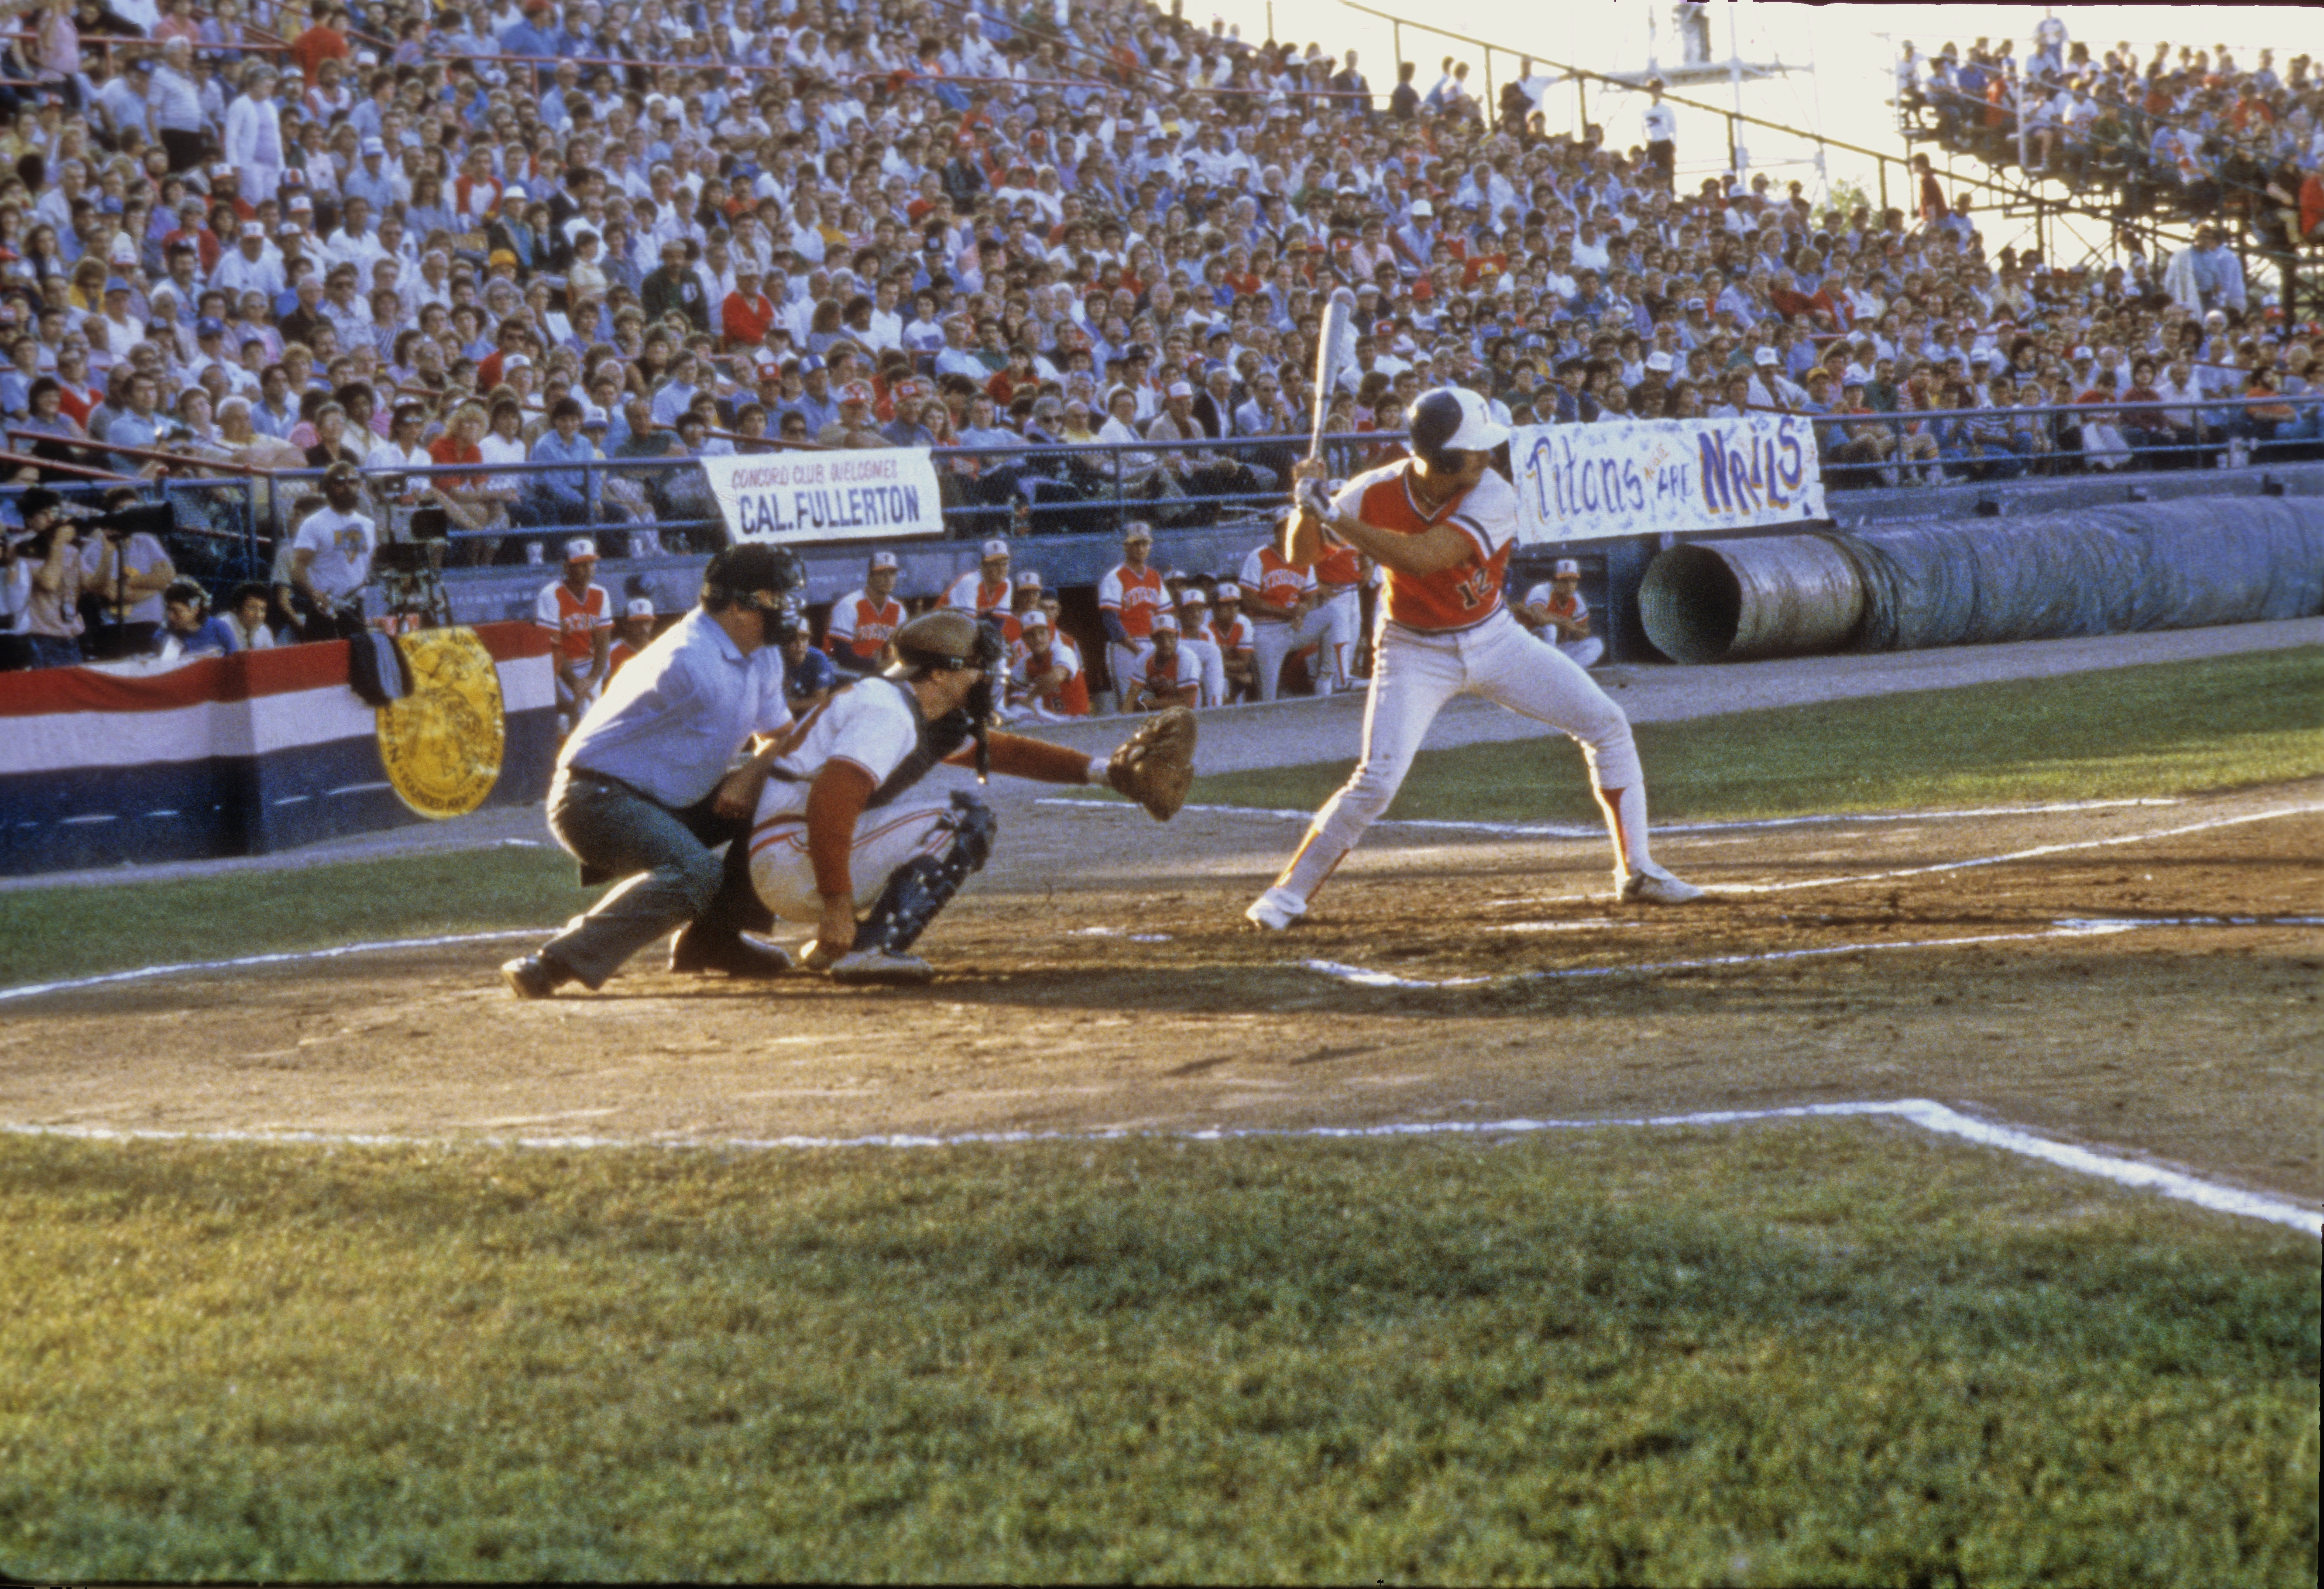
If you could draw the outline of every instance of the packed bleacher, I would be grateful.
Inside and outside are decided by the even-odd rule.
[[[950,531],[963,540],[1214,522],[1274,501],[1307,439],[1319,312],[1335,289],[1353,294],[1358,342],[1326,405],[1351,466],[1394,457],[1405,405],[1430,385],[1469,384],[1513,423],[1592,423],[1777,409],[1814,417],[1831,486],[1897,486],[2195,463],[2324,445],[2309,391],[2315,328],[2287,321],[2238,248],[2264,212],[2220,201],[2200,245],[2106,269],[1995,252],[1931,175],[1920,213],[1825,210],[1761,176],[1675,182],[1667,123],[1651,104],[1612,140],[1551,134],[1522,84],[1481,104],[1459,61],[1375,85],[1353,51],[1259,43],[1128,0],[812,4],[275,5],[272,0],[19,0],[0,74],[11,173],[0,192],[0,398],[12,482],[0,597],[15,666],[169,643],[166,596],[190,561],[134,525],[75,533],[99,493],[140,491],[222,546],[229,522],[262,523],[267,565],[192,568],[209,600],[286,640],[341,633],[362,580],[348,521],[450,545],[452,563],[556,561],[568,537],[630,557],[706,550],[721,531],[695,457],[782,447],[936,448]],[[2301,62],[2266,83],[2198,71],[2171,111],[2257,130],[2303,211],[2318,177],[2318,89]],[[1914,75],[1914,111],[1951,138],[1991,137],[1959,71]],[[2061,113],[2046,157],[2110,173],[2098,121]]]

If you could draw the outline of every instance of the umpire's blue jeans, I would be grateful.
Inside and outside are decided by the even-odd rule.
[[[732,932],[772,923],[749,882],[746,843],[731,843],[725,863],[713,853],[717,845],[746,838],[750,821],[717,818],[706,800],[680,811],[668,808],[625,786],[562,769],[554,779],[548,799],[548,826],[561,845],[582,864],[584,881],[622,879],[590,910],[573,919],[542,950],[595,990],[632,956],[674,929],[696,923],[706,930]]]

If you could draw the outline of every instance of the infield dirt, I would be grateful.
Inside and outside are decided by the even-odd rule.
[[[493,969],[522,941],[460,945],[168,978],[51,995],[15,1008],[0,1039],[0,1120],[63,1127],[687,1141],[1016,1131],[1165,1130],[1628,1115],[1916,1095],[2310,1202],[2322,1191],[2315,1069],[2324,942],[2310,924],[2324,890],[2324,780],[2155,806],[1666,833],[1657,855],[1707,886],[1761,889],[2116,839],[2128,841],[1919,875],[1728,894],[1674,910],[1609,902],[1604,838],[1512,838],[1383,827],[1349,860],[1295,933],[1259,936],[1238,914],[1297,839],[1296,823],[1194,810],[1161,827],[1125,807],[1036,804],[1038,790],[1001,792],[1004,840],[993,864],[923,940],[940,976],[927,990],[844,990],[807,976],[757,986],[668,975],[643,955],[601,993],[512,1002]],[[1308,966],[1314,960],[1363,967],[1427,986],[1360,986]]]

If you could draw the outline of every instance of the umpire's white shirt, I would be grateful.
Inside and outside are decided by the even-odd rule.
[[[711,794],[751,735],[779,734],[792,722],[784,693],[784,667],[780,648],[768,645],[747,656],[710,614],[697,606],[622,668],[567,742],[558,762],[560,769],[578,769],[622,781],[674,809],[690,807]]]

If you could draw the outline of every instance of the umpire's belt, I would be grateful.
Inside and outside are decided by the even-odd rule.
[[[577,766],[564,769],[565,775],[569,781],[586,783],[625,794],[666,810],[676,809],[656,797],[622,780]]]

